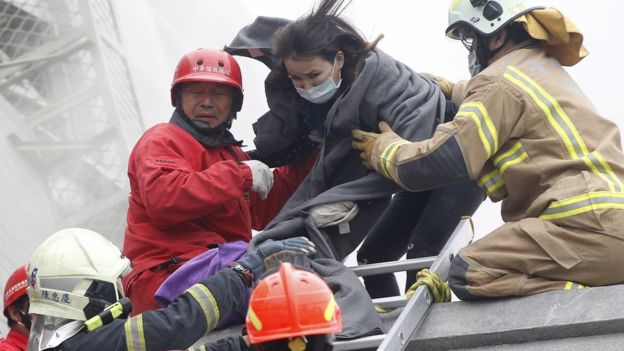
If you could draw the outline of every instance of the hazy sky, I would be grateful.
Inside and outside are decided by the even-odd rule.
[[[231,0],[227,2],[216,2],[200,0],[136,0],[132,1],[114,0],[118,13],[118,24],[126,47],[146,127],[168,120],[171,110],[168,91],[175,64],[183,53],[198,47],[222,47],[230,42],[238,30],[259,15],[282,17],[294,19],[309,11],[316,2],[311,0]],[[386,35],[378,47],[420,72],[430,72],[455,80],[468,78],[467,52],[459,42],[445,38],[444,31],[447,25],[448,1],[396,0],[353,0],[343,15],[362,32],[369,41],[381,34]],[[586,59],[569,70],[602,114],[624,125],[624,116],[618,104],[623,96],[618,87],[624,79],[624,69],[620,63],[622,59],[621,39],[617,35],[621,33],[620,14],[624,13],[624,2],[616,0],[603,0],[591,2],[579,0],[543,1],[560,9],[573,20],[585,35],[585,42],[590,54]],[[244,78],[245,102],[238,119],[234,122],[233,133],[251,145],[253,137],[250,124],[267,110],[263,90],[263,80],[268,71],[263,65],[253,60],[240,58]],[[474,217],[478,235],[483,235],[500,224],[499,206],[486,201]]]

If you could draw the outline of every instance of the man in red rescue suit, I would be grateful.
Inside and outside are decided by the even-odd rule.
[[[0,339],[0,351],[26,351],[27,343],[31,322],[28,312],[29,302],[27,294],[27,264],[16,269],[8,279],[5,285],[3,299],[3,314],[7,319],[9,328],[9,332],[6,339]]]
[[[365,162],[406,189],[420,191],[470,179],[477,180],[493,201],[502,201],[501,213],[505,224],[479,240],[463,248],[452,262],[449,274],[450,288],[463,300],[532,294],[559,289],[575,289],[582,285],[597,286],[624,282],[624,234],[624,155],[621,150],[619,130],[615,124],[599,115],[590,102],[561,65],[576,65],[587,53],[582,44],[582,36],[571,21],[554,8],[524,7],[524,2],[516,0],[481,1],[477,0],[454,0],[450,9],[447,36],[462,40],[470,52],[471,80],[452,89],[453,98],[460,106],[454,121],[438,126],[433,137],[426,141],[411,143],[401,139],[384,124],[381,135],[355,130],[353,146],[361,150]]]
[[[242,80],[239,66],[232,56],[220,50],[198,49],[183,56],[177,66],[171,87],[171,101],[175,109],[169,123],[159,124],[147,130],[136,144],[129,158],[128,171],[131,189],[123,251],[133,262],[134,271],[123,279],[126,292],[131,299],[136,313],[159,307],[153,294],[162,282],[184,262],[221,244],[236,241],[250,241],[252,229],[260,230],[274,217],[309,170],[314,155],[296,165],[271,169],[261,162],[249,158],[229,130],[236,113],[241,109],[243,98]]]

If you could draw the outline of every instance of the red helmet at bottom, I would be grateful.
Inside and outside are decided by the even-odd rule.
[[[3,301],[3,312],[5,312],[10,305],[11,305],[21,297],[26,295],[27,291],[28,281],[27,277],[28,273],[28,265],[24,265],[16,269],[8,279],[5,286],[4,290]]]
[[[278,272],[269,275],[261,280],[252,292],[246,322],[248,335],[252,344],[262,343],[276,340],[308,335],[331,334],[342,331],[342,321],[341,312],[328,285],[317,275],[308,271],[295,269],[290,263],[282,263]]]

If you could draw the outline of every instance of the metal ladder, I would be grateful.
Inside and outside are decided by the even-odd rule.
[[[404,296],[399,296],[376,299],[372,303],[385,308],[393,308],[404,307],[402,311],[387,334],[377,335],[346,341],[335,341],[332,345],[332,351],[361,350],[371,349],[377,347],[377,351],[393,351],[404,350],[428,313],[433,298],[428,287],[421,285],[407,302]],[[437,273],[446,281],[451,260],[460,249],[470,243],[474,235],[470,218],[464,218],[460,222],[438,256],[434,256],[421,258],[364,265],[350,268],[358,276],[364,276],[428,268]]]

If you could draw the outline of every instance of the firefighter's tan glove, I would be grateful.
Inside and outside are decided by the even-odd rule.
[[[431,79],[438,85],[442,92],[445,97],[446,98],[450,100],[452,98],[452,94],[455,83],[448,80],[442,77],[437,76],[429,73],[421,73],[422,75],[427,77]]]
[[[352,135],[353,139],[352,144],[353,148],[361,150],[360,155],[365,165],[387,176],[389,176],[386,171],[381,172],[381,169],[384,155],[380,155],[380,152],[375,152],[377,148],[384,147],[393,141],[404,141],[400,136],[396,134],[386,122],[382,121],[379,124],[380,133],[366,132],[358,129],[352,130]]]
[[[375,142],[380,134],[372,132],[366,132],[355,128],[352,132],[352,147],[361,151],[360,156],[362,158],[364,165],[368,168],[372,168],[370,164],[371,157],[373,150],[375,146]]]

